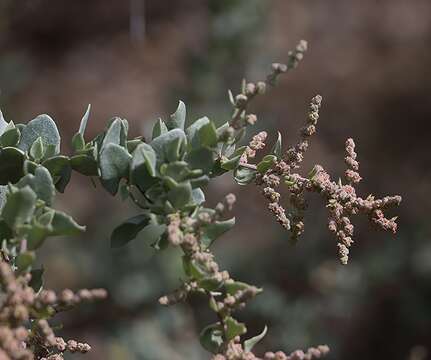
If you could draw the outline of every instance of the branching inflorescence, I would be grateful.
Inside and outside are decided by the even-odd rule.
[[[85,353],[91,350],[90,345],[73,340],[66,341],[61,337],[57,337],[46,318],[76,306],[84,301],[90,301],[104,299],[107,295],[105,289],[98,289],[90,290],[84,289],[75,293],[68,289],[64,290],[58,295],[50,290],[35,291],[33,287],[38,285],[29,286],[32,276],[28,273],[17,276],[7,262],[0,261],[0,286],[1,292],[0,325],[0,359],[27,360],[33,359],[62,360],[64,352],[78,352]],[[30,329],[25,326],[28,322],[32,323]]]
[[[359,164],[356,158],[354,139],[347,139],[346,144],[346,154],[345,161],[348,167],[345,173],[346,184],[342,183],[341,179],[337,182],[333,181],[330,176],[322,166],[316,164],[307,178],[296,172],[300,165],[309,145],[309,139],[315,132],[322,100],[321,96],[317,95],[311,101],[306,125],[300,130],[300,141],[294,146],[289,147],[282,157],[279,151],[281,147],[277,145],[275,151],[279,153],[277,158],[271,157],[266,160],[269,165],[257,174],[255,183],[262,188],[262,193],[269,202],[268,208],[282,226],[291,232],[291,236],[294,241],[304,232],[303,214],[308,205],[305,198],[305,192],[314,192],[322,195],[329,213],[328,229],[336,236],[338,243],[338,250],[341,262],[346,265],[348,261],[349,248],[353,242],[352,237],[355,230],[350,217],[357,214],[364,214],[368,216],[371,222],[380,228],[395,233],[397,228],[396,218],[387,219],[383,211],[391,207],[399,205],[401,201],[401,196],[386,196],[380,200],[371,195],[364,199],[356,195],[355,185],[362,179],[358,172]],[[254,151],[263,148],[266,133],[260,133],[254,137],[249,146],[253,158]],[[288,193],[288,212],[280,205],[281,195],[276,190],[282,182],[286,186]],[[278,142],[282,143],[280,136]]]
[[[311,136],[315,133],[322,96],[312,98],[306,124],[300,132],[300,141],[283,152],[280,133],[273,149],[255,164],[256,153],[264,151],[268,133],[260,132],[245,146],[238,146],[248,127],[257,122],[257,116],[248,112],[249,103],[256,96],[264,93],[275,84],[278,76],[296,67],[307,49],[306,41],[301,41],[289,55],[287,64],[273,64],[271,73],[266,80],[255,83],[243,81],[241,92],[235,96],[229,90],[229,97],[234,109],[230,120],[218,127],[208,117],[202,117],[186,127],[186,107],[182,102],[166,122],[159,118],[153,128],[151,141],[145,142],[142,137],[128,139],[128,121],[120,118],[111,119],[104,132],[87,142],[84,137],[90,111],[89,106],[72,141],[74,152],[69,156],[60,154],[60,137],[54,121],[48,115],[41,115],[27,124],[6,123],[0,115],[0,201],[2,207],[0,217],[1,262],[0,269],[0,359],[61,359],[64,352],[89,351],[89,345],[56,337],[48,322],[58,311],[66,310],[82,301],[102,298],[106,295],[104,290],[82,290],[75,294],[67,289],[59,295],[40,288],[41,271],[34,268],[35,252],[49,236],[74,235],[86,230],[66,214],[52,208],[55,192],[64,192],[74,171],[97,180],[112,196],[121,193],[124,199],[129,198],[139,209],[139,214],[127,220],[112,232],[111,247],[124,246],[145,228],[155,250],[161,251],[170,245],[181,249],[184,274],[180,287],[171,294],[160,297],[160,305],[171,305],[187,300],[189,296],[198,293],[207,297],[209,306],[215,315],[216,321],[201,331],[200,340],[203,347],[214,355],[212,360],[243,360],[262,359],[253,354],[253,347],[266,335],[266,327],[260,335],[244,340],[246,325],[235,319],[235,313],[261,292],[261,288],[234,279],[229,272],[220,268],[211,250],[213,242],[234,226],[235,218],[225,219],[237,199],[231,193],[213,208],[205,207],[205,187],[211,179],[230,171],[239,185],[256,184],[268,202],[268,209],[285,229],[290,230],[292,239],[296,240],[304,231],[303,216],[307,206],[305,192],[316,192],[322,196],[329,211],[329,229],[337,237],[341,262],[347,263],[353,232],[352,215],[363,213],[378,227],[395,232],[396,228],[395,218],[387,220],[383,211],[401,201],[399,195],[381,199],[357,197],[354,185],[361,180],[353,139],[346,142],[346,184],[334,182],[326,171],[317,164],[307,177],[298,173]],[[288,355],[282,352],[267,352],[262,360],[308,360],[322,358],[330,349],[322,345],[305,351],[298,350]],[[288,197],[284,205],[279,189],[284,184]]]
[[[364,199],[356,195],[355,184],[359,183],[362,179],[359,173],[359,163],[356,159],[355,146],[353,139],[347,139],[346,144],[346,154],[345,161],[348,168],[345,172],[346,184],[342,184],[341,180],[334,182],[322,166],[316,165],[307,178],[297,173],[309,145],[309,138],[315,134],[323,97],[317,95],[311,100],[306,124],[300,131],[300,139],[298,143],[290,147],[283,153],[280,133],[271,155],[266,155],[260,163],[256,165],[249,163],[249,159],[255,158],[256,152],[264,148],[267,135],[265,131],[261,132],[254,136],[245,150],[240,160],[238,172],[245,172],[249,182],[255,175],[254,181],[262,189],[262,193],[268,202],[268,209],[282,226],[291,232],[291,239],[295,242],[304,230],[303,217],[307,204],[304,196],[306,192],[315,192],[321,194],[324,199],[329,212],[328,228],[336,236],[339,256],[342,263],[347,265],[350,246],[353,242],[352,238],[354,230],[350,217],[357,214],[364,214],[368,216],[371,222],[380,228],[395,233],[397,228],[396,218],[386,219],[383,210],[400,204],[401,196],[387,196],[381,199],[376,199],[371,195]],[[241,93],[236,96],[233,103],[234,111],[230,125],[239,132],[246,126],[254,124],[257,118],[255,114],[247,114],[247,105],[255,95],[264,93],[267,85],[274,85],[277,76],[297,66],[307,48],[306,41],[301,41],[293,52],[290,51],[288,64],[273,64],[271,73],[267,78],[266,82],[250,83],[244,82]],[[288,191],[287,210],[281,205],[281,194],[276,190],[282,183]],[[230,92],[231,102],[233,97]]]

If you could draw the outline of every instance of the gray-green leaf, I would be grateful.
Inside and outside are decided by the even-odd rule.
[[[231,219],[223,221],[216,221],[206,226],[202,234],[201,241],[204,246],[208,247],[218,238],[226,232],[230,230],[235,224],[235,217],[231,218]]]
[[[157,156],[157,160],[159,165],[165,162],[170,161],[168,162],[179,160],[182,155],[186,149],[186,142],[187,144],[186,136],[183,130],[179,129],[173,129],[161,135],[156,138],[150,143],[151,147],[155,150]]]
[[[52,203],[53,199],[55,195],[55,189],[54,185],[53,180],[50,173],[46,168],[42,166],[38,166],[35,170],[35,174],[28,174],[21,179],[17,184],[18,188],[23,188],[26,186],[30,186],[34,192],[35,192],[39,199],[43,200],[49,207]]]
[[[114,143],[108,143],[103,149],[100,155],[100,165],[101,175],[103,180],[107,180],[118,179],[122,177],[127,176],[130,160],[131,162],[132,157],[127,151],[126,149]]]
[[[238,336],[245,334],[247,331],[245,324],[239,322],[235,319],[231,317],[227,317],[225,320],[227,341],[228,340],[229,341]]]
[[[192,190],[192,194],[193,202],[194,204],[199,205],[205,202],[205,196],[203,192],[200,188],[196,188]]]
[[[274,155],[267,155],[263,157],[262,161],[257,164],[257,171],[262,174],[263,174],[271,168],[277,159],[278,158]]]
[[[256,170],[245,167],[239,165],[239,167],[235,170],[234,174],[234,178],[236,182],[240,185],[245,185],[249,184],[255,179],[257,171]]]
[[[12,147],[7,147],[0,150],[0,185],[6,185],[10,182],[15,183],[24,175],[23,168],[25,158],[25,154],[20,150],[16,148]]]
[[[84,138],[82,134],[78,132],[78,133],[75,134],[72,139],[72,147],[75,152],[81,151],[84,150],[86,144]]]
[[[119,119],[118,117],[113,119],[106,132],[105,136],[103,140],[101,149],[103,150],[108,144],[113,144],[120,145],[121,143],[123,128],[123,124],[120,118]]]
[[[79,132],[83,137],[84,135],[88,121],[91,109],[91,104],[89,104],[84,115],[81,120],[79,129],[78,133]]]
[[[86,176],[97,176],[98,174],[98,170],[97,161],[92,157],[87,155],[81,154],[80,155],[76,155],[71,158],[70,161],[71,167],[76,171]]]
[[[145,166],[152,177],[156,176],[156,154],[153,148],[149,145],[145,143],[141,143],[135,150],[133,154],[133,158],[131,164],[131,171],[133,171],[141,166]]]
[[[272,149],[272,153],[276,156],[278,157],[276,158],[281,158],[282,156],[282,137],[280,132],[278,132],[278,135],[277,140]]]
[[[129,219],[114,229],[111,236],[111,248],[117,248],[125,245],[136,237],[138,233],[142,230],[149,224],[150,218],[147,214],[143,214],[136,216]]]
[[[41,160],[43,158],[45,149],[44,150],[44,145],[43,141],[41,137],[38,137],[31,146],[30,149],[29,153],[32,158],[37,162]]]
[[[156,122],[153,127],[152,134],[152,139],[154,139],[163,134],[169,131],[164,121],[160,118],[156,121]]]
[[[2,216],[6,223],[12,228],[30,221],[34,213],[37,197],[34,191],[28,186],[24,187],[24,188],[10,192],[7,196],[6,202],[2,212]]]
[[[44,269],[42,268],[40,269],[34,269],[30,272],[31,274],[31,279],[29,283],[29,284],[33,289],[36,293],[42,288],[43,284],[43,277]]]
[[[75,222],[75,220],[70,216],[63,212],[56,210],[51,224],[53,229],[51,235],[57,235],[72,236],[77,235],[85,231],[86,227],[82,226]]]
[[[14,126],[9,128],[9,125],[14,123],[11,122],[5,130],[1,135],[0,140],[0,145],[3,147],[12,146],[16,147],[19,142],[20,138],[20,131]]]
[[[169,191],[167,195],[170,202],[176,209],[180,209],[184,207],[186,205],[192,202],[193,198],[192,197],[192,188],[190,182],[185,182],[179,183],[179,184]]]
[[[170,117],[166,124],[167,128],[170,130],[178,128],[179,129],[184,130],[184,128],[186,117],[186,106],[180,99],[177,109]]]
[[[54,121],[50,116],[44,114],[38,116],[32,120],[22,129],[21,134],[21,138],[19,144],[19,148],[24,151],[28,151],[34,142],[40,137],[45,145],[51,144],[55,146],[56,153],[60,152],[60,135],[58,131],[57,127]]]
[[[203,146],[208,147],[213,147],[217,145],[217,131],[213,122],[210,121],[206,116],[195,121],[192,125],[187,128],[186,133],[187,131],[187,136],[192,147],[195,148]]]
[[[224,342],[223,339],[223,329],[221,323],[215,323],[204,328],[200,334],[200,342],[203,348],[212,353],[217,354],[220,350],[220,349]]]
[[[187,154],[186,159],[192,169],[201,169],[204,173],[209,174],[212,169],[214,165],[214,158],[213,151],[207,148],[203,147],[204,148],[194,149]]]
[[[8,124],[5,120],[3,116],[3,114],[0,108],[0,136],[4,132]]]
[[[41,164],[48,169],[54,179],[55,185],[58,191],[63,192],[70,180],[71,176],[72,169],[70,160],[67,156],[60,155],[49,158]],[[96,169],[97,171],[97,164]]]
[[[256,336],[249,339],[244,342],[244,349],[247,353],[248,352],[252,351],[253,347],[258,343],[266,336],[267,332],[267,326],[265,326],[263,331],[259,334]]]
[[[16,259],[16,265],[19,272],[21,272],[28,271],[31,267],[35,260],[35,253],[31,251],[27,251],[18,255]]]

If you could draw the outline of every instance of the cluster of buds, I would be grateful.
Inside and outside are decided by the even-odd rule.
[[[73,340],[66,341],[60,337],[56,337],[48,322],[44,319],[36,320],[36,325],[28,345],[34,346],[37,350],[35,352],[36,358],[40,358],[42,360],[58,360],[63,359],[63,353],[67,351],[72,353],[79,352],[85,354],[91,350],[91,346],[87,343],[83,343]],[[49,350],[49,356],[44,354]]]
[[[36,295],[33,289],[27,285],[30,280],[30,275],[24,275],[26,276],[16,278],[10,266],[5,261],[0,261],[0,289],[4,292],[2,295],[2,301],[0,309],[0,324],[4,323],[17,324],[23,323],[29,319],[29,309],[35,301]]]
[[[383,211],[391,207],[399,205],[402,199],[400,195],[390,196],[386,196],[381,199],[377,199],[371,195],[364,199],[356,195],[356,189],[350,184],[344,185],[340,182],[334,182],[326,171],[320,166],[315,166],[315,173],[310,182],[304,182],[304,185],[307,190],[317,192],[321,194],[325,197],[329,214],[328,228],[336,237],[338,241],[338,248],[340,260],[343,264],[347,264],[349,257],[349,248],[353,242],[352,237],[354,233],[354,227],[350,219],[351,215],[362,214],[367,215],[370,221],[381,229],[395,233],[397,229],[396,217],[390,219],[386,218]],[[353,143],[353,140],[346,143]]]
[[[359,183],[362,179],[359,173],[359,163],[356,159],[357,155],[355,151],[355,144],[353,139],[349,138],[346,142],[345,147],[346,145],[346,153],[345,162],[348,167],[345,172],[345,178],[350,184],[354,184]]]
[[[33,353],[27,349],[23,346],[29,335],[28,331],[25,327],[21,326],[16,327],[12,327],[5,325],[0,325],[0,359],[9,360],[21,359],[26,360],[30,360],[34,359]]]
[[[222,218],[225,213],[232,210],[236,200],[236,196],[230,192],[224,197],[223,201],[219,202],[211,212],[205,211],[199,212],[197,219],[188,216],[183,217],[178,213],[169,214],[167,217],[167,240],[174,246],[181,246],[186,253],[193,253],[197,252],[201,249],[198,238],[202,227],[210,224]]]
[[[92,349],[88,344],[70,340],[66,342],[63,338],[57,337],[45,318],[48,313],[51,317],[59,312],[70,308],[84,301],[91,301],[105,298],[107,294],[105,289],[81,290],[76,293],[70,290],[65,290],[58,294],[50,290],[41,290],[37,294],[29,284],[31,277],[29,273],[17,276],[7,262],[0,260],[0,359],[9,360],[61,360],[65,351],[86,353]],[[31,330],[27,329],[26,324],[30,321],[35,322]]]
[[[248,114],[247,109],[248,105],[253,98],[258,95],[264,94],[269,86],[274,86],[279,75],[283,74],[297,67],[299,63],[303,58],[304,54],[307,50],[307,43],[305,40],[301,40],[293,51],[289,51],[287,64],[273,63],[271,67],[271,72],[267,77],[265,81],[259,81],[255,83],[244,80],[243,81],[240,93],[235,96],[229,90],[229,97],[234,109],[230,123],[230,128],[236,131],[240,130],[247,126],[252,125],[258,120],[255,114]]]
[[[212,360],[309,360],[320,359],[324,357],[328,354],[330,350],[327,345],[320,345],[316,347],[310,347],[307,351],[297,350],[289,354],[285,354],[285,353],[281,351],[273,352],[266,352],[263,358],[256,356],[253,352],[245,350],[241,344],[238,336],[228,344],[227,349],[224,354],[218,354],[213,356]]]
[[[223,201],[218,203],[213,209],[202,208],[192,216],[176,213],[167,216],[167,238],[171,244],[180,247],[183,251],[183,264],[187,278],[177,290],[170,294],[159,298],[159,303],[166,306],[173,305],[186,300],[192,293],[199,293],[205,295],[209,298],[210,308],[217,314],[225,339],[229,330],[225,322],[227,318],[233,321],[232,314],[236,311],[244,308],[246,303],[263,291],[254,286],[243,283],[236,282],[227,271],[221,270],[219,265],[215,259],[208,246],[203,240],[205,236],[205,230],[212,226],[217,226],[228,211],[232,210],[236,197],[232,194],[228,194]],[[252,142],[251,148],[256,150],[262,147],[262,143],[265,139],[260,133]],[[228,349],[228,342],[226,342],[226,348]]]
[[[104,289],[82,289],[76,292],[76,293],[69,289],[64,289],[58,294],[51,290],[42,290],[38,295],[35,300],[34,306],[37,308],[42,308],[47,306],[51,306],[55,311],[55,312],[59,312],[76,306],[83,302],[89,302],[101,300],[107,298],[107,291]]]
[[[220,354],[215,355],[211,360],[260,360],[250,351],[245,351],[240,341],[240,337],[236,337],[231,341],[229,342],[225,351],[224,355]]]
[[[308,45],[305,40],[300,40],[294,50],[289,51],[287,64],[273,63],[272,66],[272,72],[268,76],[266,82],[271,85],[275,85],[276,80],[279,75],[297,67],[300,62],[303,58],[306,51],[307,51]]]
[[[310,348],[305,352],[301,350],[297,350],[288,355],[280,351],[274,353],[270,352],[266,353],[263,360],[309,360],[318,359],[322,358],[328,354],[330,350],[327,345],[318,345],[320,346]]]
[[[305,126],[300,130],[300,141],[296,145],[289,148],[286,152],[284,159],[289,172],[299,167],[299,164],[303,161],[304,155],[308,148],[309,144],[309,138],[315,134],[317,122],[319,118],[319,111],[321,107],[322,101],[322,96],[316,95],[311,101],[309,107],[309,111],[307,117],[307,122]],[[285,172],[287,169],[284,169]]]
[[[300,140],[296,145],[289,147],[282,159],[278,159],[264,174],[259,174],[256,178],[256,184],[262,187],[262,193],[268,201],[268,208],[282,226],[291,231],[292,239],[296,240],[304,231],[303,215],[307,205],[305,198],[305,192],[312,192],[319,193],[324,197],[329,214],[328,228],[336,237],[338,241],[338,251],[341,264],[347,264],[349,257],[349,249],[353,242],[352,238],[354,231],[354,227],[351,221],[351,215],[362,214],[367,215],[371,222],[380,228],[395,233],[397,228],[396,218],[386,218],[384,212],[387,208],[401,204],[401,196],[387,196],[381,199],[376,199],[372,194],[364,199],[356,195],[355,185],[362,179],[359,173],[359,165],[353,139],[347,139],[346,144],[346,152],[345,161],[348,167],[345,174],[348,184],[332,181],[331,177],[320,165],[316,165],[307,178],[294,171],[299,168],[309,144],[309,139],[316,131],[316,126],[323,97],[317,95],[311,101],[306,124],[300,131]],[[276,189],[282,181],[287,185],[288,193],[288,207],[287,211],[280,205],[281,195]]]
[[[256,154],[257,151],[263,149],[265,146],[265,141],[267,137],[267,132],[263,131],[262,131],[255,135],[254,135],[252,139],[248,145],[247,145],[245,150],[240,159],[240,165],[243,165],[248,163],[248,159],[250,159],[255,158]]]
[[[220,202],[216,205],[215,209],[217,218],[219,218],[224,215],[226,211],[232,211],[233,207],[236,202],[236,197],[234,194],[230,193],[226,195],[222,202]]]
[[[167,306],[169,306],[177,304],[185,301],[190,293],[198,291],[198,286],[197,282],[193,281],[188,282],[184,283],[179,288],[172,293],[164,296],[160,297],[158,301],[160,305]]]
[[[306,207],[303,189],[298,184],[298,174],[292,173],[303,160],[306,151],[309,145],[309,138],[315,133],[317,121],[319,117],[319,110],[321,106],[322,97],[318,95],[311,100],[306,125],[300,130],[300,140],[296,145],[291,147],[287,150],[283,160],[278,160],[271,169],[264,174],[258,175],[256,179],[256,184],[263,187],[262,193],[268,201],[268,209],[275,217],[278,223],[291,232],[292,238],[294,241],[304,232],[303,214]],[[281,197],[280,193],[275,190],[280,184],[282,178],[289,187],[289,198],[290,210],[288,214],[282,205],[280,205]]]
[[[225,314],[230,314],[235,311],[243,309],[248,301],[252,299],[262,292],[262,289],[249,285],[243,289],[239,289],[231,294],[227,294],[224,298],[217,302],[217,308],[220,313]],[[225,284],[229,285],[234,283],[234,280],[229,278],[225,280]]]
[[[230,125],[235,130],[239,130],[247,126],[255,124],[257,120],[257,116],[254,114],[247,114],[246,110],[249,102],[257,95],[265,94],[266,88],[266,83],[262,81],[255,83],[248,83],[243,79],[242,92],[234,97],[230,91],[229,94],[231,102],[234,107],[234,111]]]
[[[223,200],[216,205],[214,210],[210,211],[203,209],[199,212],[195,218],[188,216],[182,216],[178,213],[170,214],[167,218],[167,236],[168,240],[172,245],[181,247],[184,253],[184,257],[197,268],[204,273],[207,281],[213,281],[220,284],[230,280],[229,272],[220,270],[219,266],[211,252],[201,244],[200,240],[203,229],[222,218],[226,211],[231,211],[236,201],[235,194],[227,194]],[[200,287],[195,278],[190,281],[184,282],[181,287],[171,294],[159,298],[159,303],[163,305],[172,305],[186,300],[189,294],[195,292],[200,292],[205,293],[205,290]]]

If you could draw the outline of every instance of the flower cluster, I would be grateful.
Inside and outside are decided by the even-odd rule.
[[[391,207],[399,205],[402,199],[400,195],[390,196],[386,196],[381,199],[377,199],[371,195],[364,199],[358,196],[355,189],[352,185],[339,183],[334,182],[326,171],[321,166],[315,166],[315,175],[309,180],[303,182],[304,190],[314,191],[322,194],[326,201],[326,206],[329,212],[328,228],[336,237],[338,241],[338,248],[340,260],[343,264],[347,264],[350,246],[353,242],[352,237],[354,233],[354,227],[350,219],[352,215],[361,214],[367,215],[371,222],[381,229],[395,233],[397,229],[396,217],[390,219],[386,218],[383,211]],[[354,141],[348,141],[349,144]],[[359,174],[354,177],[358,178]]]
[[[316,127],[322,100],[321,96],[317,95],[311,101],[306,125],[301,129],[299,142],[295,145],[288,148],[283,157],[274,161],[272,166],[263,173],[257,174],[255,183],[262,188],[262,193],[268,201],[268,208],[282,226],[291,231],[292,240],[296,240],[304,231],[303,213],[307,206],[305,198],[305,192],[313,192],[321,194],[325,201],[329,214],[328,227],[338,240],[338,250],[340,261],[346,265],[348,261],[349,249],[353,242],[352,238],[354,231],[354,227],[351,221],[351,215],[362,214],[367,215],[371,222],[381,229],[395,233],[397,228],[396,217],[386,218],[384,211],[389,208],[400,204],[401,196],[386,196],[381,199],[377,199],[371,195],[364,198],[357,196],[354,186],[362,179],[359,173],[359,164],[353,139],[347,139],[346,144],[346,152],[345,161],[348,167],[345,173],[347,184],[342,184],[341,180],[337,182],[333,181],[327,171],[321,165],[316,165],[306,178],[296,171],[300,166],[309,145],[309,139],[316,131]],[[276,189],[282,182],[286,185],[288,192],[288,212],[280,205],[281,195]]]
[[[293,173],[302,161],[305,153],[309,146],[308,139],[315,133],[317,121],[319,117],[319,110],[321,106],[322,97],[319,94],[312,99],[307,119],[307,124],[300,130],[300,141],[296,145],[291,147],[287,150],[283,160],[276,161],[273,167],[264,173],[257,176],[256,183],[263,188],[262,192],[269,202],[268,208],[274,215],[277,221],[285,228],[291,231],[292,238],[295,239],[302,234],[304,228],[303,217],[303,212],[306,207],[302,189],[297,186],[296,179],[297,175]],[[275,190],[280,184],[282,178],[289,186],[289,199],[291,206],[291,210],[288,215],[285,210],[280,204],[281,194]]]
[[[231,210],[236,200],[235,194],[228,194],[223,201],[217,204],[214,209],[204,209],[194,217],[187,216],[181,218],[180,214],[176,213],[169,216],[169,223],[167,227],[168,239],[171,244],[175,246],[180,246],[184,252],[183,262],[184,262],[186,273],[190,274],[193,280],[188,282],[184,282],[181,287],[171,294],[160,298],[159,301],[162,305],[171,305],[185,300],[190,293],[197,292],[208,293],[213,301],[213,309],[223,317],[230,315],[233,311],[244,307],[246,302],[256,296],[261,290],[253,286],[244,286],[224,293],[222,297],[211,294],[212,290],[218,290],[225,286],[231,286],[235,287],[235,282],[227,271],[221,270],[213,255],[209,250],[208,245],[202,239],[208,237],[208,229],[217,229],[217,227],[223,231],[222,227],[231,225],[219,220],[226,212]]]
[[[29,273],[17,276],[7,262],[0,261],[0,359],[9,360],[30,360],[34,359],[45,360],[62,360],[64,351],[85,353],[91,350],[90,345],[73,340],[65,341],[62,337],[57,337],[45,317],[51,317],[57,313],[63,311],[84,301],[91,301],[106,298],[106,291],[102,289],[89,290],[85,289],[75,293],[67,289],[58,294],[50,290],[42,290],[37,292],[29,285],[31,278]],[[27,322],[33,323],[30,329],[26,327]]]
[[[263,131],[262,131],[255,135],[254,135],[248,146],[246,146],[245,150],[240,159],[239,164],[243,166],[248,163],[248,159],[250,159],[255,158],[256,154],[257,151],[263,149],[265,146],[265,141],[267,137],[267,132]]]
[[[311,347],[305,352],[301,350],[297,350],[293,352],[288,355],[281,351],[273,352],[266,352],[263,358],[258,357],[250,351],[245,350],[241,344],[239,338],[235,338],[232,342],[230,342],[226,351],[224,355],[220,354],[215,355],[211,360],[309,360],[318,359],[322,358],[328,354],[330,350],[327,345],[320,345],[316,347]]]

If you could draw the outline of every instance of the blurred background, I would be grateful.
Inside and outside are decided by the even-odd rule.
[[[405,201],[392,215],[399,215],[400,231],[396,237],[370,229],[365,219],[358,219],[356,237],[349,266],[338,264],[336,243],[326,229],[327,214],[319,198],[311,197],[304,235],[295,248],[289,245],[288,236],[266,211],[263,199],[253,186],[238,189],[230,177],[223,177],[211,187],[209,203],[214,204],[228,192],[235,192],[239,199],[235,212],[238,226],[216,244],[215,251],[222,264],[234,277],[264,287],[265,291],[238,317],[247,322],[251,336],[258,333],[267,323],[270,332],[258,350],[281,349],[285,351],[325,343],[332,347],[331,359],[428,359],[426,348],[431,349],[431,310],[430,175],[431,5],[430,0],[366,0],[351,2],[340,0],[176,0],[84,1],[0,0],[0,106],[7,120],[25,123],[41,113],[48,113],[58,122],[63,139],[62,151],[68,153],[71,138],[88,103],[93,105],[88,137],[100,132],[114,114],[128,119],[134,134],[148,134],[153,120],[173,113],[179,98],[187,103],[190,122],[205,114],[221,124],[230,117],[227,89],[238,90],[241,79],[262,80],[273,61],[282,62],[300,39],[309,40],[309,51],[298,69],[281,79],[278,87],[252,105],[260,120],[253,131],[266,128],[274,140],[277,128],[292,143],[305,118],[309,100],[318,92],[325,98],[318,131],[307,154],[306,169],[318,162],[338,177],[344,171],[344,140],[350,136],[355,138],[364,181],[359,185],[360,194],[401,194]],[[46,271],[46,287],[55,288],[107,287],[111,295],[109,300],[72,311],[57,321],[66,325],[62,335],[86,340],[93,345],[93,353],[72,359],[200,360],[210,358],[197,343],[197,334],[204,325],[214,320],[200,297],[191,299],[193,306],[182,305],[166,309],[157,305],[157,298],[177,286],[182,271],[175,250],[156,254],[143,235],[125,248],[113,251],[109,247],[109,237],[114,226],[138,210],[98,188],[94,189],[88,180],[75,173],[68,193],[57,197],[57,206],[71,213],[79,222],[89,226],[83,238],[49,239],[38,256]]]

